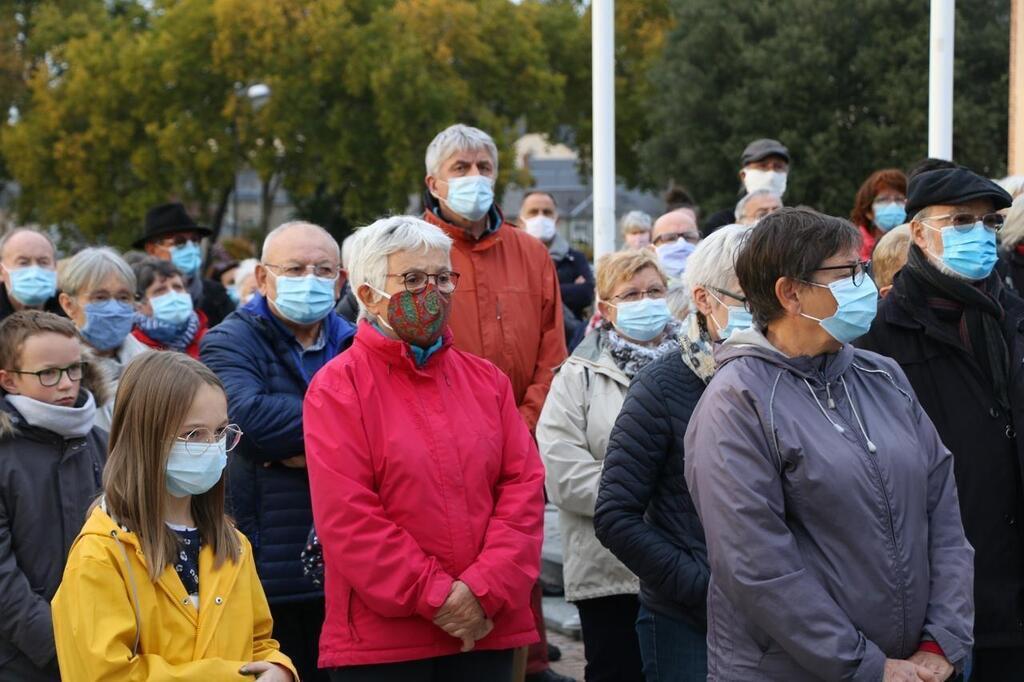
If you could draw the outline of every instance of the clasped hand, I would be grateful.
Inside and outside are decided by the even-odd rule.
[[[494,627],[493,622],[487,617],[475,596],[466,584],[460,581],[455,581],[446,600],[434,617],[434,624],[441,628],[450,635],[463,641],[462,652],[467,652],[473,649],[476,642],[485,637]]]

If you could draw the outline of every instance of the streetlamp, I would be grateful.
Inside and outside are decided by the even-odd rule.
[[[235,94],[237,98],[248,100],[249,105],[254,113],[259,111],[269,102],[272,92],[270,86],[261,82],[246,86],[241,84],[236,85]],[[240,168],[236,166],[232,195],[233,203],[233,228],[236,236],[240,234],[239,207],[239,200],[238,196]],[[238,116],[236,112],[234,130],[235,155],[236,161],[241,157],[240,143],[238,133]]]

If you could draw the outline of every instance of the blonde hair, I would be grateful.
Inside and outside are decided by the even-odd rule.
[[[137,535],[148,566],[151,580],[155,582],[169,564],[173,563],[179,551],[178,537],[164,524],[163,512],[166,495],[165,473],[169,451],[200,387],[205,384],[224,390],[222,383],[212,371],[182,352],[144,353],[128,363],[119,382],[109,439],[109,453],[103,478],[104,502],[110,515]],[[203,541],[213,549],[218,568],[226,558],[235,561],[240,553],[240,540],[225,512],[224,477],[211,490],[191,498],[192,513]]]
[[[872,255],[872,276],[878,289],[892,285],[896,273],[906,264],[908,251],[911,241],[911,234],[909,224],[904,224],[890,230],[878,241]]]
[[[601,257],[596,264],[596,288],[598,299],[606,302],[611,297],[614,290],[619,284],[629,281],[639,272],[648,268],[652,268],[656,270],[663,283],[667,285],[668,279],[660,266],[655,252],[650,249],[641,249],[633,251],[624,251],[607,254]]]

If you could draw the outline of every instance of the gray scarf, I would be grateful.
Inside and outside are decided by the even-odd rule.
[[[617,334],[611,324],[603,326],[600,333],[604,333],[606,345],[615,363],[626,376],[631,379],[644,367],[667,353],[679,350],[679,342],[677,336],[679,332],[679,323],[672,319],[667,325],[664,334],[664,339],[658,346],[645,346],[628,341]]]
[[[97,410],[95,402],[91,393],[82,389],[86,399],[83,404],[73,407],[64,407],[43,402],[21,395],[7,394],[4,399],[16,409],[21,416],[29,425],[55,433],[66,439],[83,437],[93,428]],[[81,399],[77,402],[82,403]]]
[[[548,246],[549,254],[555,262],[559,262],[565,259],[569,254],[570,246],[567,240],[560,234],[556,233],[555,237]]]

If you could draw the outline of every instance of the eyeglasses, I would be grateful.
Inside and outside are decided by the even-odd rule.
[[[653,287],[643,291],[630,291],[617,296],[613,296],[611,300],[617,300],[621,302],[630,303],[639,301],[644,298],[657,299],[664,299],[667,295],[667,289],[664,287]]]
[[[453,293],[457,286],[460,277],[459,273],[452,271],[445,271],[434,274],[430,274],[423,271],[414,270],[398,274],[387,273],[387,277],[402,279],[406,290],[412,293],[417,293],[425,289],[428,283],[433,280],[439,291],[446,294]]]
[[[165,247],[182,247],[189,243],[197,243],[201,240],[198,235],[193,233],[189,235],[176,235],[162,238],[157,241],[158,244]]]
[[[984,227],[994,232],[998,231],[1004,226],[1005,218],[1001,213],[991,213],[980,215],[963,212],[926,217],[920,221],[932,229],[942,229],[951,227],[959,232],[966,232],[974,228],[977,222],[981,222]],[[927,222],[943,219],[950,219],[950,224],[939,228],[931,227]]]
[[[52,387],[59,384],[63,375],[66,374],[69,380],[77,382],[82,379],[84,363],[79,362],[60,368],[49,368],[37,371],[11,370],[7,370],[15,373],[25,375],[35,375],[43,387]]]
[[[865,260],[850,264],[815,268],[813,272],[825,271],[848,270],[850,274],[849,275],[853,282],[854,286],[860,286],[866,278],[868,268],[871,262]],[[808,284],[821,284],[815,282],[804,280]]]
[[[302,264],[279,265],[267,263],[262,263],[263,266],[276,274],[294,278],[304,277],[307,273],[311,273],[316,277],[324,279],[333,279],[337,278],[342,270],[341,266],[330,264],[312,264],[308,265]]]
[[[203,455],[214,445],[223,440],[225,444],[225,451],[229,452],[237,446],[243,433],[237,424],[229,424],[215,431],[204,428],[195,429],[183,436],[176,437],[177,441],[185,443],[185,449],[190,456],[198,457]]]
[[[699,234],[695,232],[686,232],[684,233],[676,232],[660,234],[653,242],[656,245],[675,243],[680,239],[684,239],[688,242],[694,244],[698,243],[701,240]]]
[[[726,289],[724,289],[712,286],[706,286],[706,288],[719,294],[737,301],[749,312],[749,307],[747,299],[744,295],[738,294]],[[720,299],[719,302],[725,305]]]

